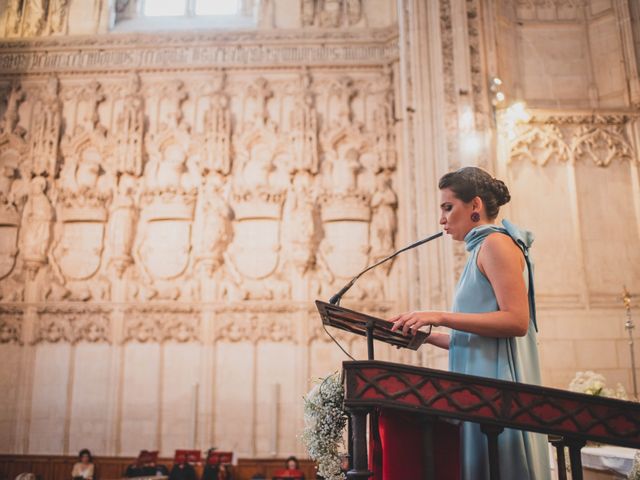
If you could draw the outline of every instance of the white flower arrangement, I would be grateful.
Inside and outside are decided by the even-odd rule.
[[[328,376],[315,385],[305,398],[304,411],[304,421],[305,425],[302,438],[307,448],[310,457],[318,463],[318,474],[326,480],[345,480],[345,476],[341,471],[341,456],[340,449],[343,445],[343,434],[347,421],[347,417],[343,408],[344,390],[338,374],[334,373]]]
[[[597,396],[602,396],[611,398],[615,398],[623,400],[627,400],[628,397],[624,388],[619,382],[614,389],[606,387],[606,380],[604,376],[591,371],[587,371],[585,372],[578,372],[569,385],[569,390],[574,392]]]
[[[634,463],[631,471],[628,475],[627,478],[630,480],[640,480],[640,450],[637,450],[634,459]]]

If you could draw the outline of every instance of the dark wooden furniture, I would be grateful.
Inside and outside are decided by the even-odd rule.
[[[45,455],[22,455],[6,454],[0,456],[0,480],[14,480],[19,473],[26,472],[32,472],[41,480],[69,480],[73,465],[77,460],[77,456]],[[240,458],[237,465],[231,467],[234,480],[250,480],[254,474],[261,473],[270,479],[277,470],[282,470],[286,458],[252,459],[246,459]],[[136,457],[107,457],[96,455],[94,461],[98,480],[119,479],[128,465],[135,462]],[[316,464],[309,459],[299,459],[300,470],[304,472],[306,480],[312,480],[316,478]],[[173,466],[173,460],[169,458],[159,458],[157,462],[167,466],[170,470]]]
[[[499,479],[497,437],[504,428],[514,428],[549,435],[558,450],[559,472],[565,472],[563,449],[568,446],[573,480],[583,479],[580,452],[586,441],[591,441],[640,449],[640,404],[632,402],[575,393],[557,389],[497,380],[430,369],[377,361],[353,361],[342,363],[345,386],[345,406],[351,418],[352,427],[350,449],[353,467],[348,474],[349,480],[364,480],[369,478],[366,435],[367,416],[379,408],[410,412],[432,420],[443,418],[478,422],[487,436],[492,479]]]

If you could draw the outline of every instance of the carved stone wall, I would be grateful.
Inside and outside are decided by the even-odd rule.
[[[638,139],[639,118],[636,113],[619,111],[583,112],[565,112],[534,110],[529,121],[506,125],[508,114],[499,121],[506,133],[501,139],[501,164],[511,189],[517,193],[505,214],[535,232],[536,293],[540,309],[540,349],[545,381],[565,387],[578,370],[590,369],[600,371],[611,381],[619,382],[630,388],[632,382],[621,295],[624,286],[640,285],[640,209],[638,203],[640,197]]]
[[[19,19],[0,26],[16,25],[0,44],[0,172],[0,451],[23,453],[70,453],[89,446],[96,454],[132,454],[145,447],[170,455],[175,448],[229,448],[241,456],[305,454],[297,436],[302,426],[302,398],[312,379],[338,369],[343,356],[321,328],[311,302],[335,291],[363,266],[438,228],[438,177],[448,170],[469,164],[483,165],[507,180],[514,200],[502,213],[535,233],[541,359],[545,384],[564,388],[577,369],[594,369],[630,387],[630,372],[618,292],[623,283],[637,294],[640,211],[638,169],[637,75],[631,13],[622,1],[416,0],[392,0],[340,1],[260,2],[256,24],[249,30],[139,34],[108,31],[109,2],[68,1],[67,32],[93,36],[58,35],[46,26],[55,2],[17,1]],[[466,255],[462,246],[444,239],[365,276],[348,294],[352,305],[383,317],[408,308],[447,309]],[[523,124],[491,108],[489,81],[494,75],[503,79],[507,103],[524,99],[539,109]],[[377,347],[376,358],[446,367],[446,352],[423,348],[417,355]],[[335,338],[358,359],[366,357],[366,345],[359,337],[338,333]],[[29,10],[47,4],[34,24]],[[602,58],[616,67],[592,69]]]
[[[318,327],[311,300],[330,296],[360,269],[395,250],[399,226],[394,72],[390,65],[397,61],[396,29],[349,31],[348,26],[364,26],[364,13],[349,10],[345,1],[338,25],[309,25],[308,39],[325,38],[325,28],[336,28],[332,39],[299,43],[299,35],[285,31],[156,35],[114,35],[6,41],[0,45],[4,104],[0,108],[1,215],[0,268],[0,356],[8,360],[0,376],[9,393],[2,401],[0,450],[45,453],[72,452],[87,445],[98,453],[133,454],[144,447],[170,454],[175,448],[220,446],[244,456],[304,454],[298,435],[302,424],[302,397],[314,379],[337,369],[343,356]],[[347,296],[356,306],[385,316],[392,311],[389,290],[398,272],[387,267],[365,277]],[[364,341],[338,334],[345,347],[364,359]],[[379,358],[388,358],[388,351],[380,348]]]

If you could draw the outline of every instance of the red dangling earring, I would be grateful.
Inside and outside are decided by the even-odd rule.
[[[479,222],[480,220],[480,214],[477,212],[473,212],[471,215],[471,220],[475,223]]]

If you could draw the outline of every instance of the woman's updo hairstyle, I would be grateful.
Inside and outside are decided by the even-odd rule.
[[[499,207],[509,202],[511,198],[508,188],[502,181],[495,178],[482,168],[470,166],[446,174],[439,180],[439,189],[443,189],[447,188],[453,191],[456,197],[466,203],[470,202],[476,196],[481,198],[484,204],[485,210],[488,218],[492,219],[496,218],[499,212]]]

